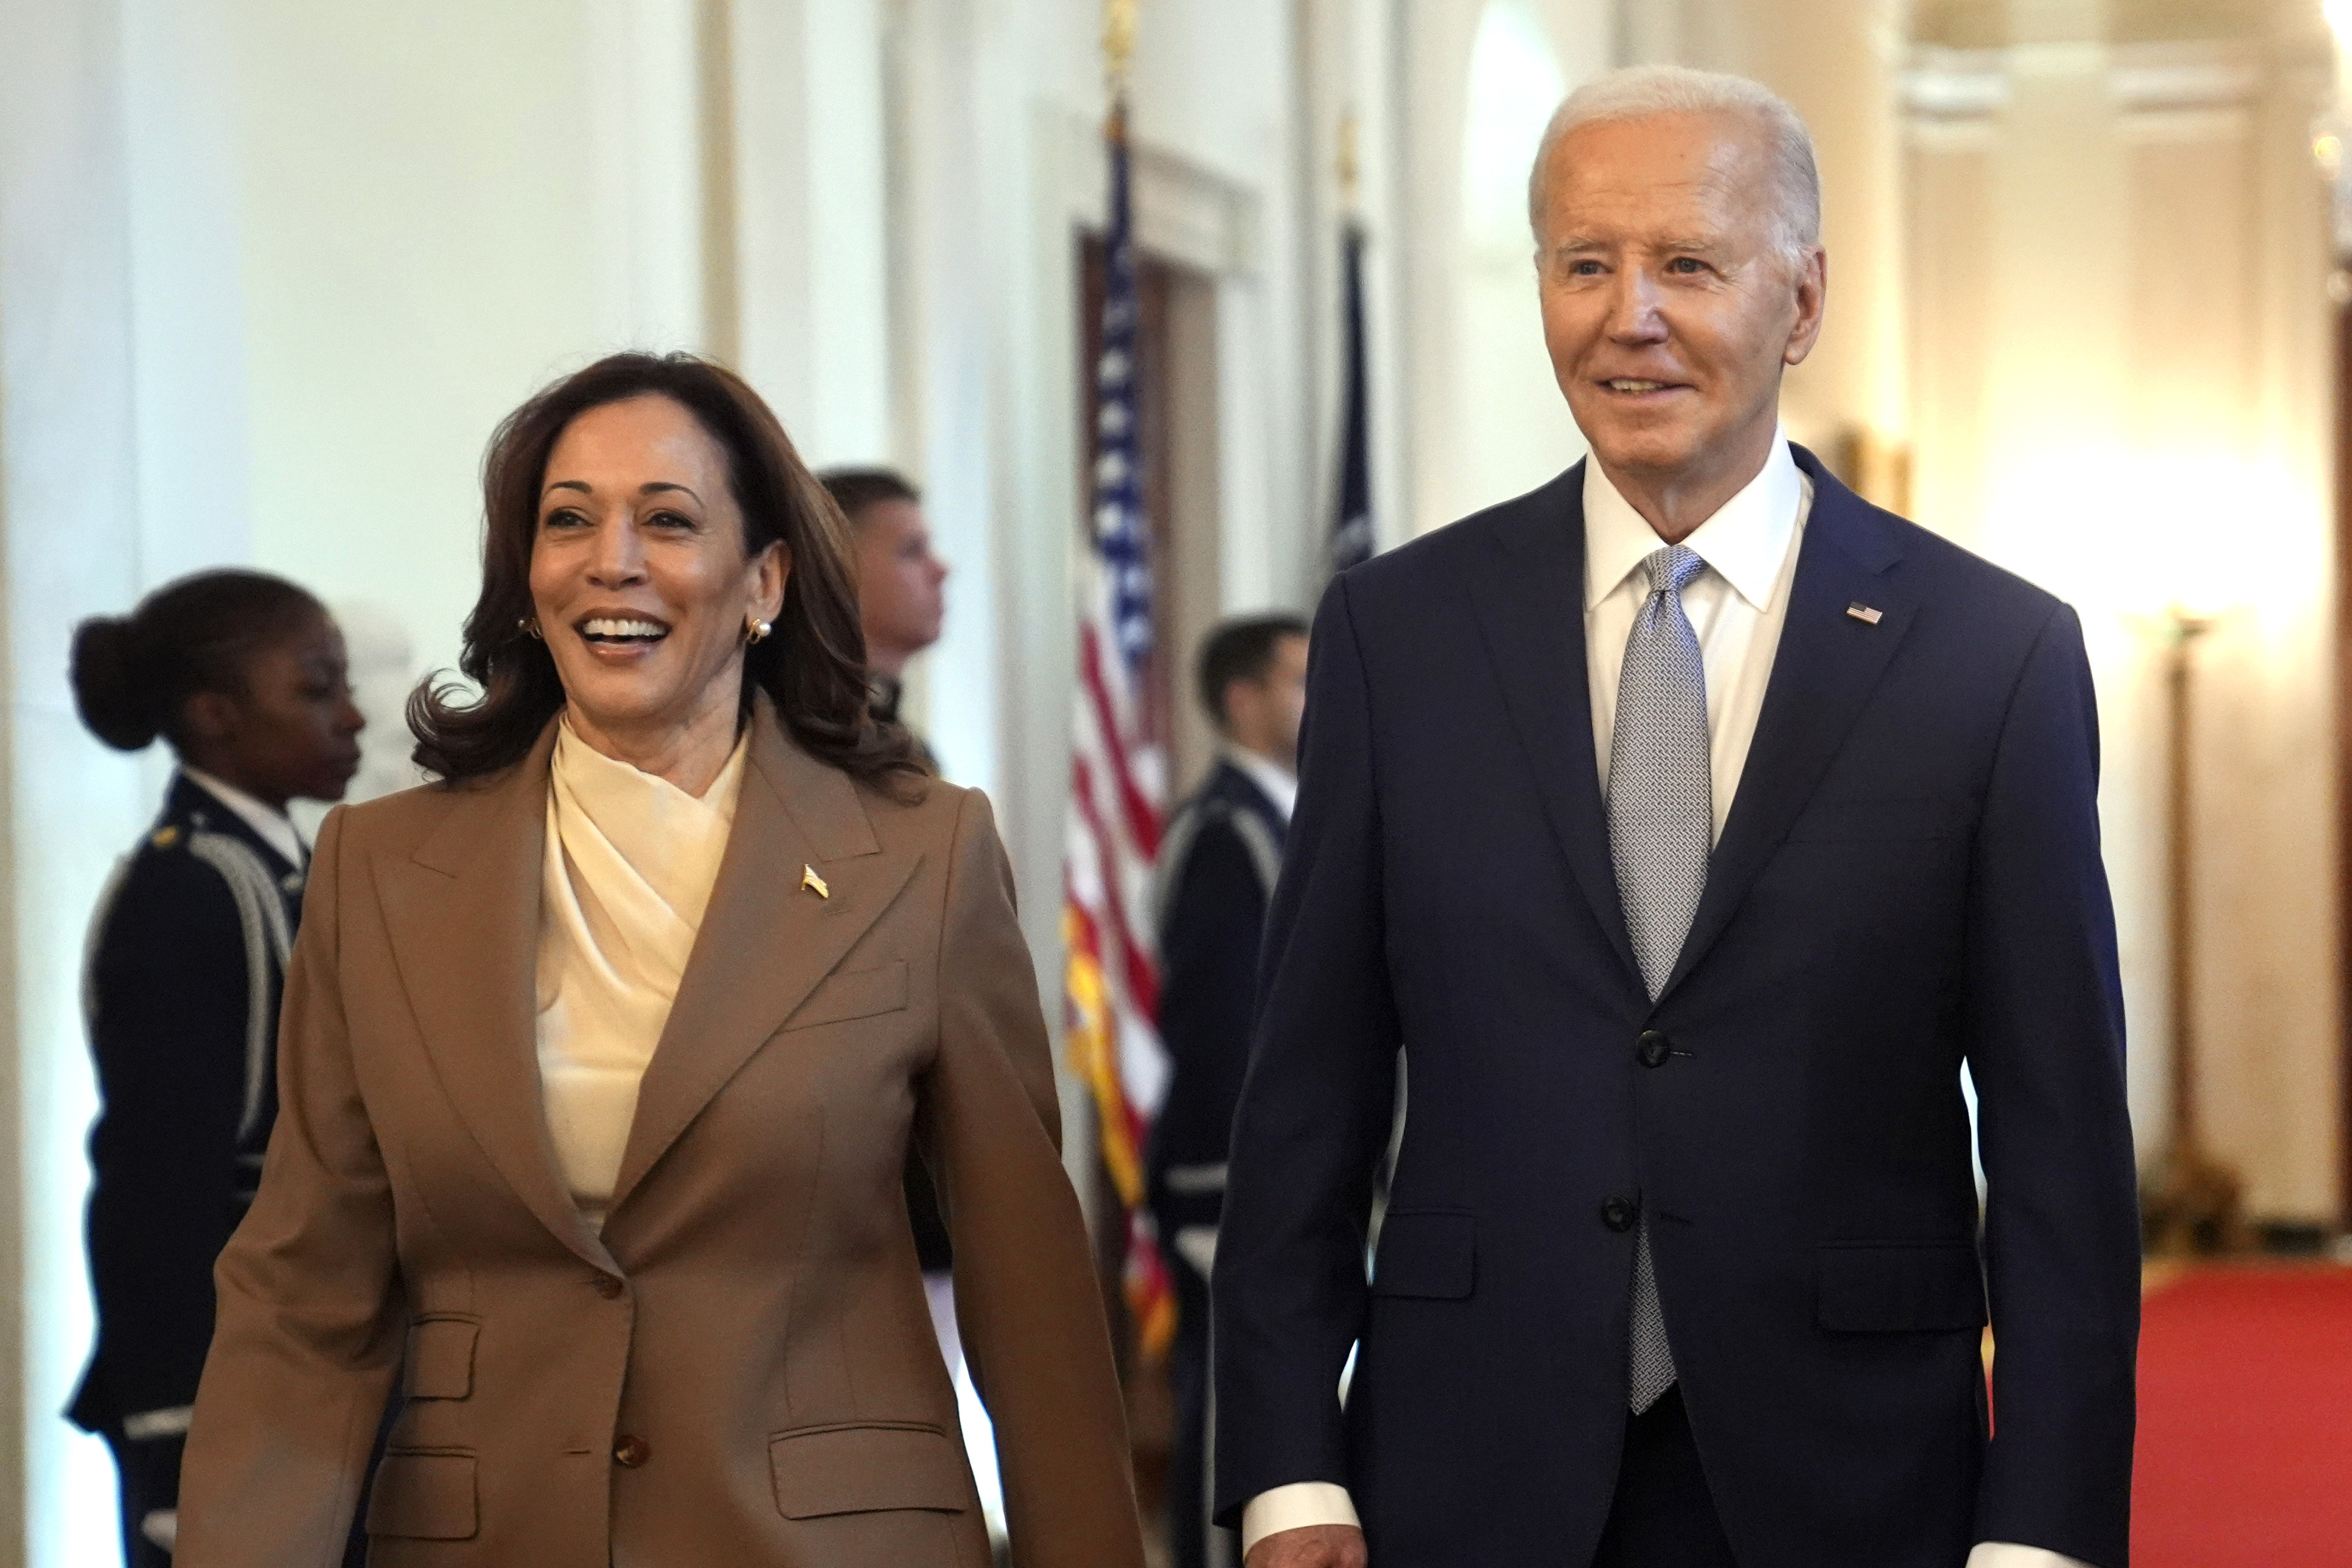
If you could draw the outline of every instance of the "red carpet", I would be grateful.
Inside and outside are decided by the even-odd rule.
[[[2146,1300],[2139,1365],[2139,1416],[2134,1507],[2134,1568],[2352,1568],[2352,1269],[2318,1266],[2254,1265],[2195,1269]]]

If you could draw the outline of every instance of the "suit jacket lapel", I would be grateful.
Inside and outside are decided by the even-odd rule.
[[[1827,472],[1811,453],[1796,447],[1797,460],[1811,479],[1813,492],[1786,617],[1758,726],[1689,935],[1661,999],[1704,957],[1810,798],[1910,628],[1916,603],[1888,573],[1901,558],[1901,549],[1862,500]],[[1874,624],[1847,613],[1856,603],[1881,612]]]
[[[1490,570],[1471,574],[1477,617],[1512,723],[1530,765],[1554,834],[1580,889],[1633,984],[1641,985],[1619,899],[1594,748],[1584,625],[1584,522],[1581,505],[1583,465],[1580,463],[1544,489],[1520,502],[1496,530],[1498,559]]]
[[[919,858],[884,853],[850,780],[799,748],[762,697],[756,706],[751,750],[722,864],[662,1038],[646,1073],[611,1207],[617,1212],[695,1117],[826,977],[905,886]],[[814,869],[827,885],[824,896],[803,885],[803,868]]]
[[[559,1173],[546,1125],[536,1050],[535,977],[549,759],[555,731],[552,722],[526,760],[486,784],[457,787],[443,823],[409,857],[380,860],[374,882],[391,936],[394,962],[442,1086],[461,1122],[524,1204],[572,1251],[601,1269],[612,1260],[578,1210]]]

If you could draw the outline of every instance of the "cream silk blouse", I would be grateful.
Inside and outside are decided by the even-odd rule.
[[[566,720],[561,726],[551,761],[536,976],[536,1045],[549,1134],[570,1193],[593,1227],[601,1228],[627,1144],[642,1077],[662,1034],[716,880],[734,816],[745,765],[746,745],[740,740],[708,791],[698,800],[662,779],[600,754],[576,736]]]

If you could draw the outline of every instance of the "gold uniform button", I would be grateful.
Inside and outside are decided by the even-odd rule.
[[[614,1450],[614,1462],[625,1468],[639,1468],[650,1458],[650,1447],[643,1438],[634,1436],[623,1436],[616,1441]]]

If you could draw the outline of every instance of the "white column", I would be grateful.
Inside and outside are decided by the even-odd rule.
[[[729,7],[738,367],[769,399],[811,465],[883,461],[894,455],[886,94],[881,8],[876,0],[737,0]]]
[[[890,37],[888,97],[897,117],[891,172],[891,286],[897,371],[893,446],[926,490],[926,508],[939,552],[951,568],[945,634],[923,662],[928,736],[953,779],[1000,792],[1003,718],[998,549],[993,531],[995,371],[991,361],[988,206],[979,182],[977,41],[968,0],[908,0]],[[1026,904],[1058,902],[1050,883]]]
[[[1813,139],[1823,193],[1823,242],[1829,256],[1828,314],[1822,337],[1806,363],[1788,375],[1782,413],[1794,437],[1826,451],[1840,435],[1866,432],[1878,451],[1902,441],[1907,429],[1903,255],[1902,137],[1896,82],[1906,48],[1892,0],[1750,0],[1745,57],[1719,64],[1754,76],[1782,94],[1803,118]],[[1894,504],[1900,498],[1882,491],[1871,498]]]
[[[707,339],[704,186],[700,55],[696,0],[589,0],[585,118],[593,144],[592,225],[596,319],[604,348],[702,349]]]
[[[231,104],[232,72],[222,7],[212,0],[149,0],[121,7],[130,300],[142,578],[150,586],[204,567],[245,560],[251,553],[250,435],[237,183]]]
[[[68,637],[80,616],[125,605],[141,582],[121,29],[111,4],[0,0],[0,37],[7,38],[8,88],[0,94],[0,566],[8,657],[0,767],[5,895],[0,902],[0,977],[13,1005],[0,1013],[9,1049],[0,1060],[0,1094],[19,1133],[0,1183],[0,1520],[24,1519],[24,1531],[0,1533],[0,1564],[100,1563],[116,1547],[110,1466],[97,1443],[74,1436],[59,1415],[89,1349],[89,1312],[79,1230],[86,1175],[81,1147],[94,1103],[77,999],[83,927],[109,866],[135,833],[142,804],[137,771],[81,733],[64,683]]]
[[[1402,533],[1410,538],[1460,517],[1458,481],[1461,450],[1455,400],[1461,321],[1459,309],[1461,171],[1472,43],[1484,10],[1484,0],[1415,0],[1402,5],[1397,26],[1402,122],[1400,244],[1412,473]]]

